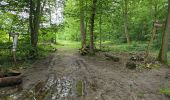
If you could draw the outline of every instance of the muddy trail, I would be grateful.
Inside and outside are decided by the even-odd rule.
[[[40,60],[33,64],[31,69],[28,69],[22,72],[24,73],[23,79],[22,90],[18,87],[13,89],[10,88],[11,91],[5,92],[5,88],[0,90],[1,96],[9,100],[170,100],[170,97],[160,93],[160,89],[166,88],[170,88],[170,69],[164,66],[160,68],[156,69],[128,70],[125,66],[127,55],[123,54],[120,54],[120,61],[118,62],[109,61],[104,58],[102,53],[98,53],[95,57],[87,56],[81,56],[75,51],[62,50],[58,50],[57,52],[52,54],[47,58],[43,60]]]

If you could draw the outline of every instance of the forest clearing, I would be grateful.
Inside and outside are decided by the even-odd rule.
[[[170,45],[169,39],[170,35],[170,0],[97,0],[17,0],[0,0],[0,100],[170,100]]]

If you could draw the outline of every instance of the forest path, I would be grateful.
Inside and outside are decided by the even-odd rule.
[[[125,67],[125,58],[126,56],[122,54],[122,59],[118,62],[108,61],[103,58],[102,53],[95,56],[83,56],[83,57],[78,54],[76,50],[71,50],[61,49],[52,54],[46,59],[38,61],[34,64],[32,68],[24,72],[23,86],[23,90],[21,92],[14,94],[9,97],[14,98],[18,98],[14,100],[29,100],[29,98],[36,98],[36,100],[169,100],[170,98],[160,93],[160,89],[165,88],[170,88],[170,78],[165,77],[170,74],[170,69],[164,67],[157,69],[137,71],[138,70],[130,70]]]

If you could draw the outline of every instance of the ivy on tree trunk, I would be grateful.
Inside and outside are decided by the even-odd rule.
[[[96,12],[96,8],[97,0],[93,0],[92,9],[92,11],[90,19],[90,54],[94,55],[93,54],[95,53],[94,48],[94,24]]]
[[[40,25],[40,21],[41,9],[41,0],[37,0],[33,1],[35,0],[30,0],[29,4],[30,2],[30,12],[29,21],[30,31],[31,35],[30,33],[31,37],[31,42],[32,48],[30,52],[32,56],[33,54],[33,57],[36,56],[37,50],[38,37]]]

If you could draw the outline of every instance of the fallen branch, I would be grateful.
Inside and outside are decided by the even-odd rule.
[[[119,62],[121,60],[117,57],[112,55],[106,54],[105,55],[106,59],[109,60],[113,60],[115,62]]]

